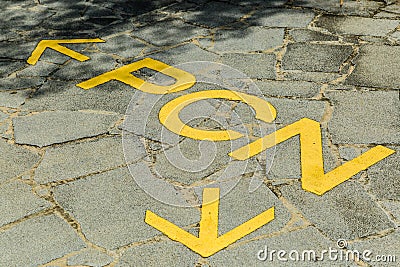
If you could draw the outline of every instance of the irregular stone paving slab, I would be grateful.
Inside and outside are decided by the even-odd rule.
[[[72,80],[76,80],[83,81],[112,70],[114,69],[116,64],[114,59],[112,56],[99,53],[91,53],[83,52],[85,55],[90,57],[90,60],[83,62],[73,60],[52,75],[56,79],[69,81]]]
[[[311,262],[315,264],[314,260],[296,261],[290,260],[288,255],[292,249],[299,252],[299,258],[305,250],[313,250],[316,252],[316,256],[320,256],[321,250],[328,250],[329,246],[333,247],[335,245],[321,234],[318,230],[313,227],[308,227],[303,229],[271,237],[244,243],[237,246],[232,246],[215,254],[208,258],[211,266],[266,266],[270,265],[279,266],[310,266]],[[270,254],[272,250],[278,251],[283,250],[288,253],[282,257],[287,259],[287,261],[278,261],[277,255],[276,251],[271,260]],[[343,266],[340,262],[336,263],[332,261],[327,260],[317,262],[318,266]],[[261,259],[264,257],[268,257],[265,261],[258,259],[258,254],[260,254]],[[307,260],[308,255],[304,256]],[[267,255],[265,255],[265,251],[267,251]],[[259,253],[261,249],[263,252]]]
[[[347,45],[335,45],[319,44],[297,43],[290,43],[288,47],[283,59],[283,70],[298,70],[316,72],[338,72],[341,65],[350,55],[353,50],[351,46]]]
[[[208,35],[208,30],[185,23],[180,20],[166,20],[155,23],[142,28],[133,29],[132,35],[140,38],[152,44],[159,46],[164,46],[177,44],[191,39],[197,36],[201,36]]]
[[[360,48],[359,56],[354,60],[356,64],[356,68],[346,80],[346,84],[370,87],[389,88],[400,89],[400,78],[397,71],[400,67],[400,59],[398,55],[400,54],[400,47],[396,46],[387,46],[365,45]]]
[[[254,25],[257,25],[271,27],[300,28],[305,27],[311,22],[315,15],[313,11],[309,10],[303,10],[280,8],[270,8],[266,9],[262,9],[258,10],[250,17],[249,22]]]
[[[332,102],[334,106],[333,118],[328,123],[329,130],[332,136],[333,143],[338,144],[369,144],[392,143],[398,143],[400,139],[399,128],[400,105],[399,92],[393,91],[381,91],[359,92],[340,91],[336,92],[327,92],[326,95]]]
[[[362,17],[348,16],[342,16],[324,15],[319,17],[317,23],[316,21],[316,26],[324,28],[333,33],[340,34],[362,35],[379,36],[385,36],[399,25],[399,22],[395,20],[377,19],[366,18]]]
[[[101,51],[106,53],[118,55],[124,58],[128,58],[137,56],[144,52],[148,46],[144,43],[137,40],[133,38],[127,34],[116,36],[106,40],[106,43],[101,44],[101,46],[98,46]]]
[[[291,217],[289,212],[269,188],[265,184],[261,184],[254,192],[250,192],[251,178],[241,178],[235,187],[229,192],[220,198],[219,207],[219,218],[218,231],[220,236],[235,228],[272,207],[275,207],[275,217],[272,221],[246,236],[242,237],[239,241],[249,240],[249,239],[279,231],[287,224]],[[202,190],[197,189],[196,192],[200,204],[202,201]],[[220,183],[220,187],[225,188],[224,183]]]
[[[319,41],[337,41],[338,37],[336,36],[323,33],[306,29],[294,29],[289,31],[290,36],[297,42]]]
[[[250,78],[254,78],[275,79],[276,77],[275,65],[276,63],[276,56],[272,54],[245,54],[233,53],[231,54],[224,54],[222,57],[222,63],[227,65],[244,73]],[[252,65],[247,63],[252,62]]]
[[[118,267],[143,266],[189,266],[195,266],[200,256],[193,252],[189,249],[183,245],[177,242],[169,241],[163,241],[161,242],[151,243],[133,247],[128,249],[127,251],[123,253],[119,261],[115,266]]]
[[[15,145],[12,145],[0,139],[0,169],[2,170],[0,174],[0,182],[6,181],[8,179],[15,177],[28,170],[39,160],[39,156],[35,153]]]
[[[14,181],[9,183],[1,185],[0,188],[0,200],[2,204],[0,207],[0,212],[2,215],[0,219],[0,226],[10,223],[29,215],[33,214],[51,206],[50,203],[44,200],[33,194],[32,190],[30,186],[25,184],[20,181]]]
[[[88,174],[105,170],[121,165],[125,163],[122,148],[122,141],[120,137],[112,137],[110,138],[104,138],[92,141],[74,144],[70,144],[60,147],[52,147],[47,150],[43,159],[35,172],[35,180],[39,183],[45,183],[63,180],[70,178],[74,178]]]
[[[398,227],[400,224],[400,202],[398,201],[394,201],[388,200],[386,201],[382,201],[380,202],[381,204],[384,208],[386,210],[393,216],[396,224]]]
[[[370,192],[375,195],[380,199],[385,199],[396,200],[400,201],[400,187],[398,186],[400,174],[400,147],[389,147],[397,152],[396,153],[372,166],[367,170],[368,177],[370,182]]]
[[[44,61],[38,61],[34,66],[30,65],[26,66],[27,67],[17,72],[16,73],[17,77],[46,77],[53,72],[59,68],[59,66],[53,63],[49,63]]]
[[[25,65],[26,67],[26,62],[21,60],[20,61],[4,60],[0,60],[0,77],[3,78],[16,71],[23,68]]]
[[[12,59],[16,60],[17,59],[25,61],[30,55],[33,50],[36,46],[38,42],[31,42],[23,40],[24,41],[10,42],[0,42],[0,51],[2,51],[2,55],[5,55],[7,59]]]
[[[387,235],[383,237],[379,237],[368,240],[364,240],[361,242],[356,242],[348,245],[348,248],[352,250],[357,250],[361,252],[368,250],[372,252],[370,257],[373,261],[367,262],[373,266],[396,266],[398,259],[398,255],[400,255],[400,248],[398,245],[400,238],[400,233],[398,230],[394,232]],[[379,255],[388,256],[392,256],[392,262],[386,261],[388,262],[377,262],[375,257]],[[395,256],[395,261],[393,261],[393,256]]]
[[[333,189],[322,196],[318,196],[302,189],[299,182],[293,185],[280,187],[280,190],[285,198],[295,205],[309,221],[327,236],[333,240],[343,239],[350,240],[374,234],[386,229],[394,228],[394,224],[390,221],[384,212],[369,196],[359,184],[351,181],[346,181]]]
[[[239,20],[239,19],[252,9],[232,5],[228,3],[218,2],[210,2],[203,5],[192,11],[188,11],[184,13],[182,17],[186,21],[205,26],[210,27],[218,27],[226,25]]]
[[[88,239],[98,245],[110,249],[114,249],[134,242],[146,240],[161,233],[144,222],[145,215],[145,211],[149,209],[157,214],[181,227],[199,222],[201,216],[196,208],[180,208],[161,203],[148,195],[138,186],[126,168],[119,169],[96,175],[67,184],[58,187],[54,189],[54,195],[59,204],[74,216],[80,223],[83,232]]]
[[[316,96],[319,92],[321,87],[319,84],[305,81],[254,81],[257,86],[265,96],[283,96],[281,97],[288,96],[306,98],[310,98]]]
[[[89,248],[90,249],[86,249],[82,250],[82,252],[78,254],[68,258],[67,263],[68,265],[73,266],[87,266],[100,267],[105,266],[109,264],[113,261],[113,258],[110,256],[97,250]]]
[[[0,122],[1,122],[5,119],[9,117],[9,115],[1,111],[0,112]],[[1,96],[1,92],[0,94]]]
[[[87,109],[92,110],[100,110],[124,114],[131,98],[135,93],[137,89],[118,81],[111,81],[88,90],[85,90],[76,86],[76,82],[72,82],[49,80],[41,87],[31,95],[31,96],[21,108],[28,111],[37,111],[56,110],[75,111]]]
[[[0,79],[0,90],[18,90],[25,89],[34,88],[44,83],[45,79],[46,78],[38,77],[33,77],[17,78],[13,78],[10,77],[6,78]]]
[[[68,224],[56,215],[48,215],[27,220],[0,234],[0,243],[2,247],[2,257],[0,257],[0,265],[5,266],[37,266],[48,262],[54,259],[59,258],[68,253],[84,248],[85,244]]]
[[[342,7],[338,4],[336,0],[329,0],[322,2],[318,0],[295,0],[293,4],[295,6],[299,6],[303,7],[314,8],[326,11],[330,13],[343,15],[351,15],[368,16],[372,15],[380,8],[384,6],[384,2],[379,2],[367,0],[353,1],[345,1]]]
[[[51,112],[44,112],[30,116],[18,117],[13,119],[15,141],[19,144],[27,144],[42,147],[57,143],[61,143],[82,138],[94,136],[106,133],[108,130],[120,117],[119,115],[100,114],[84,112],[62,111],[55,111]]]
[[[332,73],[312,72],[292,71],[285,71],[284,76],[285,74],[285,80],[306,81],[321,83],[327,83],[335,80],[341,77],[342,76],[338,73]]]
[[[270,49],[278,47],[282,45],[283,43],[284,32],[283,29],[271,29],[254,26],[241,30],[242,29],[234,30],[222,30],[218,31],[213,38],[214,45],[211,43],[210,39],[199,39],[202,46],[206,48],[209,46],[212,46],[208,50],[218,52],[244,52],[261,51]]]
[[[0,106],[2,106],[12,108],[17,108],[25,102],[25,99],[29,97],[30,93],[32,93],[32,90],[26,90],[26,91],[6,92],[0,92]]]

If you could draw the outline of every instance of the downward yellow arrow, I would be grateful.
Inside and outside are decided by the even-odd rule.
[[[247,235],[268,223],[274,219],[274,207],[271,208],[256,216],[228,232],[218,237],[219,188],[205,188],[203,191],[203,202],[201,212],[201,217],[199,233],[199,238],[189,233],[172,223],[155,214],[149,210],[146,211],[146,215],[145,222],[163,233],[173,240],[182,243],[190,249],[204,257],[208,257],[223,249],[229,245],[235,242],[239,239]]]
[[[90,58],[82,54],[70,49],[60,45],[60,44],[83,43],[90,43],[105,42],[104,40],[97,38],[93,39],[80,39],[58,40],[41,40],[36,47],[29,58],[28,57],[27,63],[32,64],[30,65],[35,65],[45,50],[46,48],[50,48],[64,54],[69,56],[79,61],[86,61]]]

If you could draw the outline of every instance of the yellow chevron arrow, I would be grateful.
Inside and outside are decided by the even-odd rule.
[[[173,240],[183,244],[203,257],[208,257],[212,255],[268,223],[274,219],[274,207],[271,208],[256,216],[228,232],[218,237],[219,188],[205,188],[203,191],[203,202],[201,212],[201,217],[199,233],[199,238],[189,233],[172,223],[155,214],[149,210],[146,211],[146,215],[145,222],[163,233]]]
[[[36,47],[29,58],[28,57],[27,63],[32,64],[30,65],[35,65],[45,50],[46,48],[50,48],[77,60],[80,61],[85,61],[91,58],[82,54],[70,49],[60,45],[61,44],[84,43],[90,43],[105,42],[104,40],[97,38],[93,39],[80,39],[58,40],[41,40]]]

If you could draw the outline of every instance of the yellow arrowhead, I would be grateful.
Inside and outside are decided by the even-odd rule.
[[[65,47],[60,45],[60,44],[83,43],[90,43],[105,42],[104,40],[97,38],[93,39],[80,39],[58,40],[41,40],[36,47],[29,58],[28,57],[27,63],[32,64],[30,65],[35,65],[45,50],[46,48],[50,48],[64,54],[69,56],[79,61],[85,61],[91,58]]]
[[[189,248],[203,257],[208,257],[214,254],[273,220],[274,218],[274,207],[271,208],[256,216],[228,232],[218,237],[219,188],[205,188],[203,191],[203,202],[201,212],[201,217],[199,233],[199,237],[195,236],[148,210],[146,212],[145,222],[163,233],[173,240],[181,243]]]
[[[322,195],[338,185],[349,179],[354,175],[394,153],[394,150],[379,145],[369,150],[358,157],[341,165],[327,173],[324,173],[320,124],[316,121],[306,118],[304,118],[296,122],[280,129],[275,132],[264,137],[260,138],[253,142],[230,153],[230,156],[238,160],[245,160],[294,136],[300,135],[301,162],[302,176],[301,180],[302,184],[302,188],[318,195]]]

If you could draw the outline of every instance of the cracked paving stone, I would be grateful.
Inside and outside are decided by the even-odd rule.
[[[35,42],[19,41],[17,42],[0,42],[0,51],[2,51],[2,55],[6,55],[8,59],[15,59],[26,60],[31,54],[31,53],[35,48],[38,42],[34,41]]]
[[[0,106],[11,108],[17,108],[21,106],[33,91],[31,90],[18,90],[20,91],[8,92],[0,92]]]
[[[326,96],[332,101],[334,108],[332,119],[329,121],[328,126],[334,144],[363,144],[398,143],[400,140],[399,127],[400,107],[399,92],[395,91],[375,91],[357,92],[341,91],[335,92],[326,92]]]
[[[385,210],[389,211],[390,214],[394,217],[397,222],[396,225],[399,226],[400,226],[400,202],[398,201],[394,201],[388,200],[386,201],[381,201],[381,205],[383,206]]]
[[[9,115],[1,111],[0,112],[0,123],[4,120],[9,117]],[[1,92],[0,94],[1,96]]]
[[[315,263],[316,257],[319,256],[322,250],[327,250],[329,246],[334,247],[334,245],[316,229],[313,227],[308,227],[306,228],[282,234],[268,238],[261,239],[229,247],[208,258],[211,266],[266,266],[271,265],[278,266],[276,262],[279,262],[279,266],[310,266],[310,262]],[[297,261],[294,265],[294,261],[290,260],[288,254],[283,257],[289,260],[285,261],[278,261],[276,252],[271,260],[270,254],[272,250],[278,251],[283,250],[288,253],[292,250],[295,250],[299,252],[299,258],[304,250],[312,250],[316,251],[315,256],[311,255],[311,261]],[[316,266],[342,266],[340,262],[336,263],[332,261],[318,261]],[[267,251],[267,255],[265,255],[265,251]]]
[[[20,77],[46,77],[53,72],[59,68],[59,66],[55,64],[51,63],[48,63],[44,61],[38,61],[36,65],[27,65],[26,68],[16,72],[16,76],[19,78]]]
[[[24,61],[22,61],[0,60],[0,78],[3,78],[16,71],[23,68],[23,67],[27,65],[28,64]]]
[[[42,161],[35,172],[35,180],[41,184],[68,179],[74,178],[112,168],[124,164],[125,162],[122,149],[122,141],[120,137],[111,137],[109,138],[103,138],[92,141],[85,142],[74,144],[69,144],[59,147],[51,147],[47,149]]]
[[[200,256],[199,256],[183,245],[177,242],[169,241],[160,241],[162,242],[151,243],[133,247],[128,249],[127,251],[123,253],[119,261],[115,266],[118,267],[143,266],[189,266],[195,266]]]
[[[21,110],[32,111],[61,110],[70,111],[87,110],[96,110],[113,112],[121,114],[124,114],[129,103],[132,97],[135,93],[135,89],[130,86],[118,81],[111,81],[88,90],[77,87],[75,82],[70,82],[49,80],[42,86],[32,94],[30,98],[26,100],[25,104],[21,106]]]
[[[43,210],[50,207],[50,203],[34,195],[32,191],[30,186],[19,181],[13,181],[9,183],[0,186],[0,200],[2,204],[0,208],[0,212],[2,215],[0,219],[0,226],[2,226]]]
[[[337,34],[363,35],[378,36],[386,36],[390,32],[394,30],[399,24],[399,22],[395,20],[377,19],[368,18],[351,16],[342,16],[324,15],[319,17],[317,23],[316,21],[316,26],[327,29],[330,32]]]
[[[113,262],[113,258],[110,256],[97,250],[89,248],[90,249],[84,249],[83,251],[76,255],[69,257],[67,261],[68,266],[85,266],[98,267],[102,267],[107,265]]]
[[[262,79],[260,78],[269,79],[275,79],[276,77],[275,64],[276,66],[276,56],[273,54],[246,54],[232,53],[222,55],[222,63],[227,65],[244,73],[250,78],[255,79],[253,78]],[[248,64],[248,62],[252,62],[252,64]]]
[[[305,27],[311,22],[315,15],[314,11],[308,10],[291,9],[283,8],[268,8],[257,11],[248,19],[251,24],[256,25],[271,27],[294,28],[300,28]]]
[[[335,45],[319,44],[297,43],[292,43],[287,46],[287,51],[284,56],[282,65],[284,70],[298,70],[316,72],[339,72],[339,68],[344,61],[348,58],[353,51],[352,47],[349,45]]]
[[[237,21],[251,9],[228,4],[230,3],[216,2],[211,2],[203,5],[193,11],[189,10],[182,15],[183,19],[189,22],[202,25],[213,28],[223,26]]]
[[[196,208],[188,208],[176,207],[162,203],[148,195],[135,183],[127,168],[120,168],[63,185],[59,186],[54,189],[54,194],[58,203],[74,216],[80,223],[83,232],[88,239],[98,245],[110,249],[114,249],[131,243],[145,240],[161,234],[160,232],[144,222],[145,216],[145,212],[148,208],[153,212],[181,227],[199,222],[201,216]]]
[[[321,85],[315,83],[304,81],[254,81],[257,86],[265,96],[270,97],[278,96],[279,97],[293,97],[310,98],[315,96],[319,93]]]
[[[8,144],[8,143],[0,139],[0,169],[2,170],[0,174],[0,182],[2,182],[17,176],[26,171],[30,169],[34,164],[38,162],[40,157],[35,153],[15,145]]]
[[[382,237],[377,237],[372,239],[355,242],[348,245],[348,250],[356,250],[360,252],[360,255],[364,251],[368,250],[372,252],[370,257],[373,261],[369,262],[368,263],[375,267],[384,266],[396,266],[396,261],[398,261],[398,255],[400,255],[400,231],[398,230],[394,232]],[[375,260],[376,255],[395,256],[395,260],[394,262],[392,256],[392,262],[386,261],[388,262],[378,262],[373,260]]]
[[[106,40],[106,43],[102,43],[102,44],[98,46],[101,51],[106,53],[113,54],[117,55],[123,58],[129,58],[138,56],[142,53],[148,49],[148,45],[142,42],[141,42],[127,34],[116,36]]]
[[[224,234],[244,223],[252,218],[273,207],[275,208],[275,218],[271,221],[248,235],[241,238],[238,242],[251,239],[260,236],[280,231],[288,222],[292,216],[282,203],[270,189],[263,183],[254,191],[250,193],[250,184],[255,181],[250,180],[254,178],[244,178],[242,177],[231,191],[220,197],[219,208],[219,219],[218,228],[219,236]],[[196,188],[197,198],[200,204],[202,201],[202,190]],[[218,184],[221,188],[225,188],[224,182]],[[229,188],[230,182],[225,182],[228,186],[225,187]],[[210,187],[215,187],[215,185],[210,185]]]
[[[209,35],[208,30],[206,29],[188,24],[179,20],[164,20],[145,27],[134,29],[132,33],[133,36],[138,37],[157,46],[168,46],[184,42],[192,39],[197,36],[204,36]]]
[[[82,138],[95,136],[106,133],[120,117],[120,115],[108,114],[100,114],[84,112],[64,111],[55,111],[51,112],[44,112],[28,116],[13,118],[14,132],[15,141],[19,144],[27,144],[42,147],[57,143],[61,143]]]
[[[287,199],[301,211],[303,215],[328,237],[333,240],[343,239],[350,240],[374,234],[386,229],[393,228],[394,226],[382,209],[374,202],[361,186],[354,182],[350,181],[346,181],[321,196],[306,191],[301,188],[300,182],[294,184],[281,187],[280,190],[284,197]]]
[[[360,48],[359,54],[355,60],[356,66],[354,70],[346,80],[346,84],[361,86],[372,87],[387,88],[400,89],[400,78],[397,71],[400,67],[400,47],[396,46],[387,46],[365,45]]]
[[[113,57],[109,55],[94,53],[83,52],[85,55],[90,57],[90,60],[84,62],[80,62],[75,60],[71,60],[68,64],[64,66],[54,73],[51,77],[55,79],[64,80],[68,81],[71,80],[86,80],[114,69],[116,65],[116,63]]]
[[[40,77],[34,77],[14,78],[9,78],[11,77],[7,78],[0,79],[0,90],[18,90],[32,88],[36,87],[44,83],[45,79],[46,78]]]
[[[243,52],[262,51],[278,47],[282,45],[283,43],[284,32],[283,29],[269,29],[261,27],[254,26],[241,30],[218,30],[213,39],[214,44],[212,44],[210,39],[204,38],[199,40],[201,45],[206,48],[212,46],[208,50],[218,52]]]
[[[396,153],[368,168],[367,172],[370,184],[369,191],[380,199],[399,200],[400,202],[400,189],[399,185],[400,169],[400,147],[388,147],[396,151]]]
[[[0,242],[2,249],[2,257],[0,257],[0,266],[37,266],[48,262],[56,258],[59,258],[70,252],[82,249],[86,246],[85,244],[67,223],[56,215],[48,215],[26,220],[14,226],[10,229],[4,232],[0,233]]]
[[[297,42],[321,41],[338,41],[338,37],[333,35],[328,34],[310,30],[306,29],[294,29],[289,31],[290,36]]]
[[[294,6],[306,7],[310,8],[323,10],[333,14],[346,15],[373,16],[381,7],[385,6],[383,2],[372,1],[368,0],[350,1],[345,1],[343,6],[341,8],[337,0],[327,0],[322,2],[318,0],[295,0],[293,3]]]
[[[292,71],[285,71],[284,76],[285,74],[285,80],[304,81],[314,82],[321,83],[327,83],[331,81],[335,80],[341,77],[342,76],[338,73],[332,73],[312,72]]]

